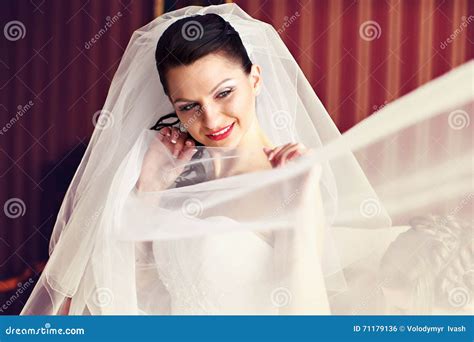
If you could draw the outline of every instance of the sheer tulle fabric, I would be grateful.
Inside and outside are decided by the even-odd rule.
[[[49,261],[22,314],[58,314],[67,297],[72,298],[69,314],[256,314],[461,313],[472,309],[472,242],[472,211],[472,135],[469,125],[473,114],[472,62],[461,67],[388,105],[341,136],[293,58],[272,27],[250,17],[235,4],[204,7],[189,7],[163,15],[134,33],[112,83],[103,111],[88,148],[63,202],[51,240]],[[206,13],[219,13],[239,32],[252,62],[262,66],[264,87],[257,99],[257,114],[260,125],[276,147],[291,141],[305,144],[311,152],[278,169],[247,170],[241,165],[251,165],[255,153],[242,149],[200,147],[191,161],[181,165],[149,129],[159,117],[172,111],[172,107],[164,93],[155,70],[154,49],[161,34],[173,22],[185,16]],[[137,191],[135,185],[144,165],[144,157],[152,145],[160,149],[169,167],[157,170],[156,177],[172,184],[162,191]]]

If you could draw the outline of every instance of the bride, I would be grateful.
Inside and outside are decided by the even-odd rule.
[[[205,7],[189,7],[165,14],[134,33],[117,71],[88,148],[67,193],[56,222],[50,246],[51,258],[21,314],[272,314],[393,313],[392,303],[403,306],[402,313],[430,312],[446,294],[446,267],[452,270],[450,274],[471,297],[472,282],[464,281],[473,255],[456,259],[468,246],[437,251],[449,256],[438,272],[426,275],[415,267],[407,280],[398,272],[397,261],[419,255],[411,249],[409,221],[398,219],[416,217],[414,209],[436,207],[439,202],[458,201],[467,190],[444,192],[428,200],[414,195],[414,182],[406,185],[395,171],[378,180],[364,166],[364,160],[375,164],[388,143],[436,122],[454,104],[470,110],[473,95],[461,90],[449,102],[389,123],[392,105],[342,136],[273,27],[252,18],[234,4]],[[418,162],[410,175],[433,170],[431,181],[446,180],[447,171],[433,168],[447,162],[443,156]],[[456,228],[455,241],[472,237],[472,225],[451,215],[444,226]],[[464,159],[471,151],[469,136],[458,134],[451,160]],[[449,176],[457,181],[472,169],[460,162],[457,171]],[[415,200],[401,209],[392,202],[408,195]],[[396,196],[383,198],[387,187],[396,184]],[[412,299],[413,288],[417,289],[416,297],[432,298],[429,304]],[[433,287],[420,287],[419,278],[429,279]],[[468,70],[451,77],[464,82]],[[401,222],[399,226],[390,228],[394,217]],[[422,244],[426,239],[418,235],[412,238]],[[453,268],[454,259],[467,264]],[[369,287],[378,280],[376,292]],[[438,236],[436,228],[428,236]],[[461,188],[452,182],[452,190]]]

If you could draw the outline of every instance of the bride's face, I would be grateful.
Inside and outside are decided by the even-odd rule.
[[[255,106],[255,99],[260,90],[261,84],[260,67],[253,65],[250,74],[245,73],[238,63],[220,54],[210,54],[198,60],[191,65],[172,68],[166,74],[170,97],[178,117],[189,133],[194,139],[206,146],[221,147],[235,147],[240,145],[257,133]]]

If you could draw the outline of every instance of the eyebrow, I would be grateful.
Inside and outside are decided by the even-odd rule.
[[[230,80],[232,80],[232,78],[227,78],[221,81],[211,90],[209,94],[211,94],[222,84]],[[195,102],[192,100],[182,98],[178,98],[173,101],[173,103],[180,102]]]

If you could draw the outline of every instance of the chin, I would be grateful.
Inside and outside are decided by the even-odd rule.
[[[238,146],[239,144],[240,139],[231,139],[229,136],[229,138],[219,141],[214,141],[206,138],[206,143],[203,145],[210,147],[217,147],[234,148]]]

